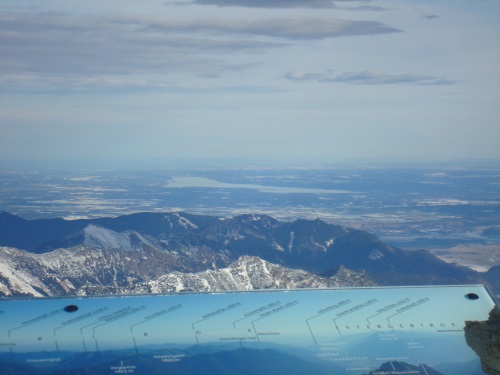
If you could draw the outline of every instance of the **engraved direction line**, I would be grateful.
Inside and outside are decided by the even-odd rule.
[[[309,321],[334,310],[343,306],[352,302],[350,301],[352,300],[346,299],[334,305],[329,306],[318,311],[316,315],[305,320],[306,323],[316,345],[317,344],[318,344],[316,339],[311,328],[309,324]]]
[[[80,330],[81,334],[83,334],[83,330],[88,327],[101,323],[104,321],[106,322],[116,320],[118,317],[123,316],[127,316],[129,315],[128,311],[132,308],[129,306],[127,307],[126,307],[106,315],[99,317],[96,322],[95,320],[94,322],[81,327],[80,326]]]
[[[263,312],[267,310],[275,307],[281,304],[281,301],[277,301],[270,303],[267,305],[259,308],[250,312],[244,314],[244,317],[233,322],[233,327],[236,328],[236,323],[251,317],[255,315]]]
[[[105,312],[109,310],[109,308],[108,307],[104,307],[99,309],[92,312],[90,312],[86,314],[61,323],[62,325],[58,327],[56,327],[53,331],[55,336],[57,330],[79,322],[83,320],[87,319]]]
[[[21,323],[21,326],[16,327],[8,331],[8,336],[11,337],[11,332],[23,328],[27,326],[53,317],[63,312],[63,310],[59,309],[34,318],[27,321]]]
[[[137,356],[139,353],[135,337],[133,337],[134,346]]]
[[[371,299],[362,304],[360,304],[348,310],[344,310],[343,312],[339,313],[337,313],[337,318],[334,318],[333,321],[335,325],[335,327],[341,336],[342,334],[338,326],[336,320],[358,311],[371,305],[379,301],[376,299]]]
[[[390,323],[390,318],[415,308],[418,307],[418,306],[430,301],[430,298],[426,297],[424,298],[422,298],[410,304],[400,308],[396,310],[398,312],[395,314],[391,315],[386,318],[389,324]]]
[[[129,306],[128,307],[111,314],[107,315],[103,317],[99,318],[100,322],[94,323],[85,327],[88,327],[93,325],[98,324],[97,326],[93,327],[94,338],[97,351],[100,351],[98,343],[97,337],[95,337],[96,329],[107,324],[111,323],[129,316],[146,309],[146,306],[142,306],[133,308]],[[82,331],[84,327],[80,329]]]
[[[258,341],[260,341],[259,336],[254,324],[258,321],[262,319],[264,319],[272,315],[276,314],[292,307],[300,303],[296,300],[295,300],[283,305],[281,305],[277,307],[270,311],[265,312],[260,314],[260,318],[256,319],[251,322],[253,329],[256,335]]]
[[[139,307],[133,308],[129,308],[129,310],[108,319],[103,323],[99,324],[93,328],[93,332],[95,333],[96,328],[98,328],[107,324],[111,323],[120,319],[124,318],[141,311],[147,308],[144,305]]]
[[[225,307],[217,310],[213,312],[203,315],[201,319],[193,323],[192,324],[192,329],[195,330],[194,325],[201,322],[206,320],[224,313],[240,306],[241,306],[241,302],[236,302]]]
[[[400,306],[405,303],[409,302],[412,300],[409,298],[404,298],[392,304],[386,306],[380,309],[376,310],[378,312],[377,313],[366,318],[369,325],[370,323],[370,319],[383,313],[391,310]]]
[[[130,328],[131,332],[133,332],[133,327],[134,327],[141,324],[146,323],[146,322],[162,316],[182,308],[182,304],[178,304],[178,305],[173,306],[168,309],[164,310],[162,310],[156,313],[151,315],[144,318],[144,321],[131,325]]]

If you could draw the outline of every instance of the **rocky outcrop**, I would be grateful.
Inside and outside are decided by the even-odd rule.
[[[488,321],[479,322],[477,321],[467,321],[464,329],[467,344],[477,353],[481,360],[483,371],[490,375],[500,375],[500,311],[498,308],[494,308],[490,313]]]

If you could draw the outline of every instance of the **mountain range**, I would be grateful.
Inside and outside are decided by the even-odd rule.
[[[372,371],[367,375],[391,375],[404,374],[427,375],[443,375],[443,374],[428,366],[424,364],[417,366],[398,361],[390,361],[382,364],[380,368],[374,371]]]
[[[178,212],[164,213],[139,213],[111,218],[82,219],[78,220],[48,219],[26,220],[3,211],[0,215],[0,295],[8,296],[23,295],[39,296],[132,293],[154,293],[189,290],[243,290],[267,288],[328,287],[345,286],[402,285],[487,283],[494,289],[497,270],[493,268],[484,275],[468,268],[446,263],[424,250],[406,251],[387,245],[374,235],[364,231],[330,224],[318,219],[283,222],[266,215],[243,215],[227,218]]]

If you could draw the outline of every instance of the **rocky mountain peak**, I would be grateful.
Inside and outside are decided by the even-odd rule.
[[[224,274],[233,276],[250,275],[254,278],[235,282],[234,287],[281,287],[282,283],[274,284],[276,277],[281,280],[286,279],[286,284],[301,285],[295,278],[300,271],[326,278],[344,275],[344,279],[355,283],[359,275],[364,275],[381,285],[413,285],[487,282],[486,278],[469,269],[445,263],[426,251],[405,251],[389,246],[370,233],[327,223],[320,220],[298,220],[291,222],[282,222],[265,215],[243,215],[223,219],[216,217],[173,212],[169,213],[140,213],[118,217],[69,221],[58,219],[32,220],[19,220],[6,215],[9,230],[0,227],[0,246],[19,249],[16,254],[2,253],[5,260],[4,275],[25,272],[27,276],[37,274],[36,279],[46,286],[53,285],[48,289],[39,288],[39,293],[59,295],[71,284],[76,290],[84,285],[109,285],[113,288],[131,288],[174,272],[193,274],[226,270]],[[321,285],[315,279],[306,285]],[[287,268],[286,273],[273,266]],[[50,275],[56,275],[58,279],[53,282]],[[254,279],[258,273],[261,280]]]

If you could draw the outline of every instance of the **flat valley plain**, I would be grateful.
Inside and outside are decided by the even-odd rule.
[[[405,250],[426,249],[448,262],[464,265],[483,272],[500,263],[500,165],[494,162],[431,164],[398,164],[304,165],[285,167],[261,165],[226,165],[206,167],[180,166],[159,163],[107,166],[72,163],[43,166],[19,162],[1,162],[0,167],[0,210],[28,219],[61,217],[68,219],[115,216],[138,212],[162,212],[181,211],[196,214],[207,214],[228,217],[244,213],[266,214],[281,220],[309,219],[320,218],[326,222],[369,231],[375,234],[387,243]]]

